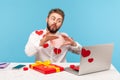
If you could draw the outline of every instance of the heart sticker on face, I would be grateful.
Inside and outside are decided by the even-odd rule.
[[[34,32],[37,34],[40,35],[44,34],[43,33],[43,31],[42,30],[38,30]]]
[[[54,48],[54,53],[56,54],[60,54],[61,53],[61,49],[57,48]]]
[[[46,48],[50,45],[47,43],[42,46],[45,48]]]
[[[84,57],[88,57],[90,54],[91,53],[90,50],[85,50],[87,49],[82,48],[81,55]]]
[[[88,61],[90,63],[94,61],[94,59],[93,58],[89,58]]]

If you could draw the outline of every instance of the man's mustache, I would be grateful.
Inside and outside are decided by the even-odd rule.
[[[56,23],[55,23],[50,26],[56,26]]]

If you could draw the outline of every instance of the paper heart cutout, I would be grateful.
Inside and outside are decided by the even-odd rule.
[[[42,30],[38,30],[34,32],[37,34],[40,35],[44,34],[43,33],[43,31]]]
[[[50,45],[47,43],[42,46],[45,48],[46,48]]]
[[[74,69],[75,70],[79,71],[80,66],[79,68],[79,66],[75,66]]]
[[[70,68],[74,68],[76,66],[74,65],[70,65]]]
[[[88,61],[90,63],[94,61],[94,58],[89,58]]]
[[[70,65],[70,68],[74,70],[78,71],[80,67],[77,65],[78,66],[74,65]]]
[[[87,49],[82,48],[81,55],[84,57],[88,57],[90,54],[91,53],[90,50],[85,50]]]
[[[54,53],[56,54],[60,54],[61,53],[61,49],[57,48],[54,48]]]

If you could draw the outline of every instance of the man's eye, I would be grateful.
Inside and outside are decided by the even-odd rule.
[[[61,23],[63,21],[60,20],[57,22]]]
[[[55,20],[55,18],[53,17],[50,18],[53,20]]]
[[[55,20],[55,18],[51,19],[54,20]]]

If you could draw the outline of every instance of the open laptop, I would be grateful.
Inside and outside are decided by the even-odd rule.
[[[111,43],[109,44],[102,44],[91,46],[84,46],[82,47],[86,50],[81,51],[81,55],[79,56],[81,56],[80,65],[76,65],[80,67],[79,68],[78,70],[75,70],[69,67],[65,68],[65,71],[78,75],[80,75],[92,73],[106,70],[110,69],[112,58],[112,54],[114,45]]]

